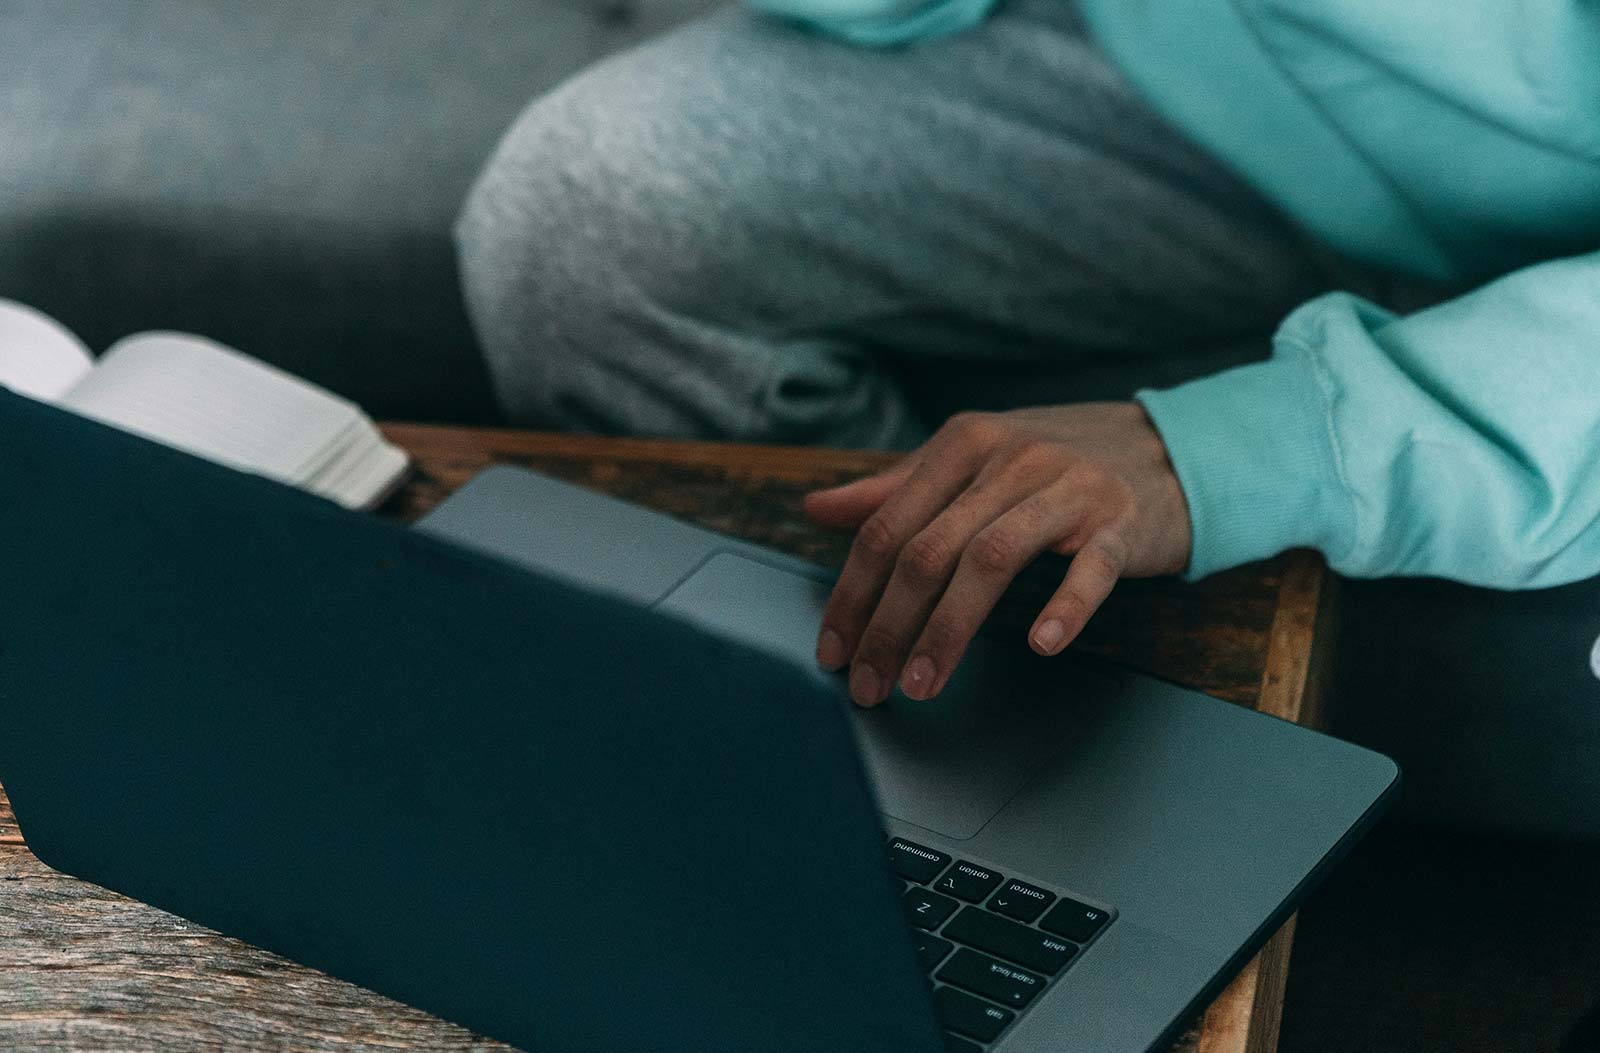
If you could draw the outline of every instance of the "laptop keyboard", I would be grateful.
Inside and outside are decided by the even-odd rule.
[[[915,934],[919,956],[934,985],[934,1000],[951,1051],[973,1053],[1001,1040],[1006,1032],[1078,959],[1109,922],[1113,912],[965,859],[895,836],[887,842],[891,868],[904,881],[903,907]]]

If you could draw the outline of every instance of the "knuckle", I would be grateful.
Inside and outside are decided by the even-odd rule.
[[[1074,557],[1074,561],[1082,561],[1086,569],[1102,582],[1114,582],[1119,576],[1127,554],[1127,543],[1117,534],[1102,534],[1090,540]]]
[[[1003,429],[994,415],[975,411],[964,411],[951,417],[945,426],[957,440],[970,445],[981,447],[989,446],[997,442]]]
[[[1114,533],[1101,536],[1099,544],[1094,547],[1103,568],[1108,575],[1115,577],[1126,563],[1130,554],[1130,546],[1121,534]]]
[[[1027,474],[1034,474],[1053,469],[1060,469],[1064,452],[1055,444],[1039,438],[1031,438],[1022,442],[1013,450],[1011,461],[1016,468]]]
[[[891,560],[899,550],[900,544],[899,533],[890,519],[881,512],[868,518],[859,529],[856,541],[860,553],[874,563],[880,564]]]
[[[846,576],[841,578],[825,606],[822,621],[837,631],[848,641],[850,636],[864,620],[862,594],[855,581]]]
[[[1016,567],[1021,549],[1020,544],[1012,535],[1003,530],[990,528],[980,532],[974,539],[970,548],[971,559],[978,570],[990,574],[1008,573]]]
[[[938,661],[942,660],[947,661],[959,652],[964,636],[949,618],[935,615],[926,625],[921,636],[918,649],[931,655]]]
[[[1106,490],[1109,501],[1119,508],[1124,509],[1132,508],[1137,502],[1137,496],[1131,484],[1121,477],[1102,470],[1102,486]]]
[[[1077,592],[1067,591],[1058,596],[1052,605],[1054,615],[1068,625],[1081,626],[1088,621],[1092,613],[1091,605]]]
[[[1079,457],[1071,460],[1062,470],[1062,480],[1078,491],[1094,492],[1102,489],[1107,479],[1107,473],[1104,467],[1097,462]]]
[[[1116,563],[1122,562],[1129,554],[1131,545],[1129,539],[1122,529],[1113,528],[1102,532],[1099,538],[1098,546],[1109,559]]]
[[[925,531],[911,539],[902,550],[896,567],[910,585],[922,587],[931,587],[941,582],[949,573],[950,554],[944,541],[932,532]]]

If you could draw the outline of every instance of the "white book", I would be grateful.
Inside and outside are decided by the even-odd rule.
[[[258,474],[315,493],[352,508],[373,508],[393,491],[408,471],[408,458],[400,449],[385,441],[371,420],[352,402],[201,336],[172,332],[141,333],[119,340],[96,361],[82,341],[57,321],[24,305],[0,299],[0,386],[234,468]]]

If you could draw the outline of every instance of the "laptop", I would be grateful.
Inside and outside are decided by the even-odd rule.
[[[429,534],[686,621],[774,656],[796,677],[818,681],[846,714],[882,811],[890,866],[904,885],[902,905],[953,1049],[1141,1051],[1168,1038],[1261,944],[1394,789],[1398,769],[1386,758],[1142,675],[1080,661],[1040,658],[1023,644],[980,635],[939,699],[918,703],[896,693],[889,704],[868,710],[850,706],[842,675],[820,671],[812,652],[833,577],[816,565],[523,469],[499,465],[480,474],[416,525]]]
[[[416,529],[406,529],[0,392],[0,775],[28,843],[44,862],[528,1049],[1141,1050],[1164,1042],[1221,987],[1383,809],[1398,778],[1389,760],[1303,729],[1122,670],[983,643],[939,701],[855,711],[838,681],[811,666],[809,642],[827,579],[811,566],[529,473],[500,468],[479,477]]]

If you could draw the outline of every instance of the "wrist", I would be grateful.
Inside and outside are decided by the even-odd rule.
[[[1144,390],[1135,396],[1160,436],[1182,493],[1190,529],[1187,577],[1193,579],[1297,547],[1314,547],[1333,557],[1354,543],[1354,507],[1339,474],[1338,458],[1328,421],[1329,409],[1309,355],[1281,351],[1277,357],[1163,390]]]

